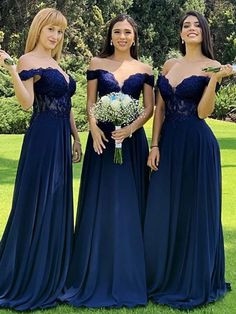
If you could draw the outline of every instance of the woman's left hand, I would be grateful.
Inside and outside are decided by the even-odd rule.
[[[118,129],[112,132],[112,134],[111,138],[115,140],[116,141],[118,142],[116,143],[122,143],[125,138],[130,137],[132,136],[132,132],[131,127],[129,124],[128,126]]]
[[[72,159],[73,163],[77,163],[81,161],[82,157],[82,148],[81,144],[76,141],[74,141],[72,151]]]

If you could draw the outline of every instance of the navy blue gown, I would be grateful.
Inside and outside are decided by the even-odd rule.
[[[35,99],[34,99],[32,119],[24,138],[15,184],[12,209],[0,245],[0,307],[7,307],[19,310],[26,310],[53,306],[65,283],[71,253],[73,236],[72,169],[71,134],[70,121],[71,97],[75,90],[75,82],[71,77],[69,83],[58,70],[52,68],[40,69],[21,71],[20,76],[23,81],[35,76],[41,77],[34,85]]]
[[[159,170],[151,174],[144,231],[144,237],[147,275],[148,296],[156,303],[165,304],[174,308],[189,309],[214,301],[225,294],[227,287],[224,277],[225,272],[223,238],[221,220],[221,171],[219,147],[216,138],[204,120],[198,118],[197,107],[206,86],[210,79],[203,76],[192,76],[185,79],[174,89],[166,77],[160,76],[157,84],[166,106],[165,117],[160,140],[160,155]]]
[[[64,295],[60,299],[74,306],[99,307],[113,307],[145,305],[147,301],[144,251],[142,234],[148,181],[148,170],[146,164],[148,153],[148,146],[146,136],[143,128],[138,129],[131,138],[125,139],[122,146],[123,154],[123,165],[114,164],[113,159],[115,145],[111,136],[114,126],[109,123],[100,123],[99,125],[109,140],[103,153],[99,155],[93,150],[93,141],[90,133],[88,137],[82,173],[80,189],[74,248]],[[88,80],[98,79],[98,95],[103,96],[112,92],[122,92],[138,99],[145,83],[153,86],[153,76],[143,73],[137,73],[129,77],[121,88],[111,72],[103,70],[96,70],[87,72]]]

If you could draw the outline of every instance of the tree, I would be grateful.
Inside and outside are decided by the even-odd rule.
[[[205,0],[187,0],[184,4],[182,9],[183,13],[189,11],[193,10],[198,12],[202,14],[203,16],[205,13],[206,7]]]
[[[140,54],[147,57],[151,57],[154,61],[154,66],[159,66],[163,64],[170,49],[178,47],[179,31],[179,19],[181,15],[181,6],[184,2],[181,0],[162,0],[158,1],[154,0],[149,0],[145,1],[135,0],[132,7],[129,12],[139,24],[140,44]]]
[[[215,3],[214,8],[211,12],[209,16],[209,21],[211,26],[212,34],[213,32],[214,49],[216,57],[220,62],[225,63],[231,63],[235,59],[236,53],[236,27],[235,29],[236,21],[236,8],[235,1],[224,1],[216,0]]]

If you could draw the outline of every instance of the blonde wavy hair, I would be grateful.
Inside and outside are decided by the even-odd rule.
[[[65,17],[61,12],[54,8],[44,8],[37,13],[32,22],[29,30],[25,48],[25,53],[27,53],[33,50],[36,46],[38,42],[41,31],[43,27],[50,24],[61,27],[64,31],[66,29],[67,25],[67,21]],[[57,61],[60,59],[61,55],[64,37],[64,33],[60,41],[56,47],[52,50],[52,57]]]

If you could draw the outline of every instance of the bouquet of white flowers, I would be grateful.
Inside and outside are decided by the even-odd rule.
[[[115,125],[115,129],[118,129],[124,126],[129,124],[140,116],[143,112],[143,107],[140,105],[138,100],[134,99],[128,95],[121,92],[113,92],[100,98],[97,103],[93,105],[91,109],[91,113],[98,121],[105,122],[111,122]],[[122,152],[122,143],[115,143],[114,163],[121,164],[123,163]]]

